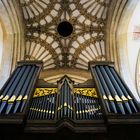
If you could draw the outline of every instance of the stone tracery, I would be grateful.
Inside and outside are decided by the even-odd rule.
[[[25,37],[26,41],[25,60],[43,60],[44,64],[43,70],[53,68],[60,68],[67,67],[78,68],[86,70],[88,69],[88,62],[93,60],[96,61],[102,60],[102,61],[106,60],[106,52],[105,41],[104,37],[105,33],[106,15],[110,0],[102,0],[51,0],[53,1],[45,0],[20,0],[20,4],[22,9],[25,21],[26,31]],[[59,34],[57,30],[58,25],[63,21],[67,21],[69,23],[73,26],[73,32],[68,36],[64,37]]]

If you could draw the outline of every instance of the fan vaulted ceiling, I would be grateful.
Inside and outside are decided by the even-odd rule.
[[[43,68],[44,70],[48,69],[66,67],[83,69],[88,70],[88,62],[91,61],[106,60],[106,51],[104,39],[105,33],[106,18],[107,12],[109,6],[110,0],[20,0],[20,6],[21,6],[25,21],[26,32],[25,33],[26,46],[25,53],[25,60],[43,60]],[[70,32],[66,31],[67,25],[65,24],[61,26],[61,33],[60,33],[58,28],[62,22],[67,22],[72,28]],[[65,31],[67,35],[63,35]],[[62,26],[66,26],[65,29]]]

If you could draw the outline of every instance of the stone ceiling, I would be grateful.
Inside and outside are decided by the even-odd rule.
[[[44,64],[43,65],[44,70],[60,68],[70,68],[88,70],[88,61],[97,61],[102,60],[102,61],[106,60],[105,32],[106,21],[107,13],[110,2],[110,0],[20,0],[20,4],[24,18],[25,22],[25,38],[26,42],[25,57],[26,60],[42,60]]]

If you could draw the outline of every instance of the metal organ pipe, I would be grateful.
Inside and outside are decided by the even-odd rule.
[[[131,96],[132,93],[131,92],[127,87],[126,84],[125,85],[123,81],[121,81],[121,80],[117,73],[115,72],[114,68],[111,67],[109,68],[110,70],[117,82],[124,94],[128,99],[128,101],[132,107],[133,112],[138,112],[138,109],[137,109],[135,104]]]
[[[95,68],[92,69],[93,72],[94,72],[96,80],[97,79],[100,88],[100,91],[104,100],[106,107],[107,107],[108,112],[111,112],[111,110],[109,105],[109,102],[107,96],[108,95],[107,93],[106,94],[104,89],[102,83],[100,81],[104,82],[102,80],[104,80],[104,79],[102,79],[102,76],[100,80],[100,74],[98,75],[97,71],[96,70]],[[115,105],[114,104],[113,102],[111,103],[112,105],[111,105],[114,108]],[[116,108],[115,111],[116,111]],[[110,102],[112,102],[110,101]],[[102,80],[101,79],[102,79]]]
[[[104,68],[102,67],[104,66],[99,66],[99,70],[100,70],[106,82],[107,84],[108,82],[107,86],[109,89],[113,97],[115,98],[118,109],[118,112],[119,110],[122,114],[126,114],[124,108],[122,104],[122,101],[118,95],[117,92],[112,83],[110,80],[110,79],[107,74]]]
[[[31,88],[33,85],[34,80],[38,72],[39,68],[35,66],[31,69],[30,75],[27,77],[25,84],[25,88],[24,86],[25,90],[24,88],[22,92],[21,91],[21,95],[23,98],[21,104],[20,112],[22,112],[25,106],[26,101],[28,97],[28,93],[30,92]]]
[[[17,69],[15,69],[15,70],[11,76],[12,77],[8,80],[10,81],[7,81],[7,82],[4,86],[1,91],[2,95],[0,97],[0,102],[1,100],[6,94],[12,85],[13,83],[16,79],[18,75],[21,70],[21,67],[17,67]]]
[[[123,99],[124,103],[124,104],[127,110],[130,114],[132,113],[131,109],[128,103],[128,100],[123,93],[120,87],[112,74],[109,69],[108,66],[105,66],[104,68],[106,72],[110,78],[110,79],[112,83],[112,84],[116,90],[118,94],[122,101]]]
[[[22,76],[15,89],[13,92],[14,93],[10,98],[8,101],[8,105],[6,111],[5,115],[6,114],[9,114],[10,112],[11,111],[16,99],[20,92],[22,88],[22,85],[24,85],[24,81],[25,82],[28,75],[30,71],[31,67],[32,66],[27,66],[25,70],[23,75]]]
[[[73,107],[72,105],[73,99],[72,95],[73,96],[71,91],[73,90],[71,89],[70,84],[72,82],[69,82],[70,79],[65,76],[64,76],[60,82],[57,84],[61,85],[58,87],[60,87],[58,95],[58,110],[57,117],[58,119],[67,117],[69,118],[73,118]]]
[[[23,110],[24,108],[29,95],[33,89],[33,87],[38,76],[39,72],[41,69],[41,63],[38,64],[40,65],[36,65],[36,63],[29,62],[29,64],[24,64],[24,63],[17,67],[13,73],[4,86],[3,85],[2,92],[0,98],[0,114],[5,114],[5,115],[18,113],[23,112]]]
[[[104,88],[105,92],[107,96],[108,97],[104,96],[103,97],[105,100],[106,102],[106,99],[109,99],[110,105],[111,108],[110,108],[114,113],[118,113],[115,105],[114,100],[110,91],[106,83],[104,78],[101,73],[98,67],[95,67],[95,69],[98,74],[97,78],[99,75],[100,80],[99,84],[101,81],[102,85],[101,87]],[[107,108],[109,108],[108,106]]]
[[[106,106],[106,108],[109,113],[122,114],[122,115],[129,114],[137,113],[139,110],[139,106],[136,100],[133,96],[130,90],[115,70],[111,63],[108,63],[112,65],[111,66],[107,64],[104,62],[96,62],[92,63],[91,63],[90,67],[98,89],[103,99],[102,101]]]
[[[80,88],[80,90],[72,87],[72,82],[70,82],[70,79],[66,76],[59,81],[58,85],[58,89],[57,93],[59,94],[49,94],[45,95],[45,93],[41,93],[41,92],[41,90],[47,90],[47,87],[46,89],[38,89],[35,91],[40,91],[40,92],[36,93],[34,96],[29,113],[29,119],[46,119],[51,120],[55,119],[59,120],[60,119],[67,118],[79,120],[85,120],[98,119],[102,119],[102,115],[100,105],[98,101],[99,100],[97,95],[96,92],[95,88]],[[42,98],[39,96],[43,95],[43,97]],[[77,91],[72,91],[75,90]]]
[[[76,88],[74,92],[74,101],[75,107],[76,119],[79,120],[87,120],[98,119],[102,119],[102,115],[99,102],[98,101],[98,97],[94,95],[92,95],[95,90],[95,88],[93,91],[93,88],[88,88],[90,89],[84,88]]]
[[[23,66],[20,70],[20,71],[16,76],[15,80],[14,81],[8,90],[7,88],[4,90],[8,91],[5,93],[3,90],[4,94],[5,95],[6,95],[3,99],[2,97],[2,102],[0,108],[0,112],[1,114],[5,107],[6,109],[7,106],[7,102],[11,96],[14,92],[14,91],[20,80],[20,79],[24,73],[24,71],[26,68],[26,66]]]

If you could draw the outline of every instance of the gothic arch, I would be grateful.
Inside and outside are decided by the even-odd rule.
[[[17,4],[15,1],[3,0],[1,0],[0,3],[0,22],[2,27],[3,35],[3,48],[1,61],[0,78],[0,88],[9,76],[11,72],[15,67],[16,62],[22,59],[23,59],[24,53],[24,43],[23,28],[22,24],[21,17]]]
[[[128,30],[131,19],[134,11],[139,1],[137,0],[130,1],[126,0],[116,0],[116,3],[114,0],[111,4],[108,15],[107,31],[106,38],[106,45],[108,45],[107,49],[108,53],[108,60],[114,61],[116,66],[116,67],[125,81],[126,81],[128,85],[131,89],[134,95],[137,99],[139,99],[138,94],[136,90],[136,86],[135,82],[132,77],[132,73],[130,73],[130,67],[131,67],[128,60],[129,57],[127,56],[129,55],[128,50]],[[114,12],[111,12],[113,8],[115,8]],[[133,73],[134,75],[136,74],[134,73]]]

